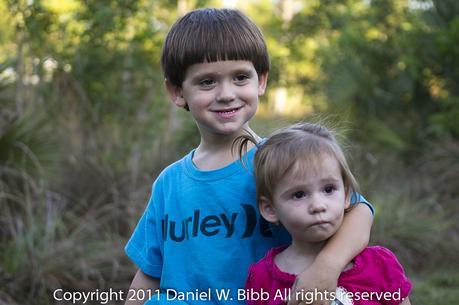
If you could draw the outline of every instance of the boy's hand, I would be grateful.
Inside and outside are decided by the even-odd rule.
[[[322,305],[327,305],[331,303],[331,293],[335,294],[338,278],[342,270],[331,261],[320,257],[318,257],[314,263],[307,269],[297,276],[294,286],[292,288],[291,298],[288,303],[288,305],[303,305],[307,304]]]

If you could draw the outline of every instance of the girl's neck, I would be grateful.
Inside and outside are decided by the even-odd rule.
[[[326,242],[310,243],[301,241],[297,241],[293,240],[291,245],[275,257],[275,262],[279,269],[284,272],[296,275],[300,274],[302,272],[310,266],[311,266],[315,259],[322,249]]]
[[[239,158],[239,152],[238,147],[233,147],[234,140],[243,133],[242,129],[240,133],[229,135],[222,135],[201,137],[201,141],[193,156],[193,162],[198,169],[203,170],[216,170],[225,167]],[[255,137],[255,139],[259,140],[259,138],[248,126],[245,130]],[[254,144],[249,142],[248,149],[252,148]]]

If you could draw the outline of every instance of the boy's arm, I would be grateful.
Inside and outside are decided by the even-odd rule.
[[[160,288],[160,279],[151,277],[142,272],[139,268],[131,284],[129,291],[134,291],[143,290],[146,292],[145,295],[150,295],[146,291],[150,289],[152,293]],[[129,300],[129,297],[132,296],[132,292],[127,294],[125,305],[142,305],[148,300]]]
[[[343,222],[341,226],[334,236],[330,239],[321,251],[312,265],[300,274],[297,279],[293,288],[293,292],[298,291],[314,291],[315,287],[319,291],[323,291],[325,300],[316,300],[313,304],[329,304],[330,293],[335,292],[339,275],[344,269],[348,263],[368,245],[373,218],[371,211],[367,205],[358,203],[352,210],[345,214]],[[287,305],[297,305],[301,300],[296,300],[292,298]],[[296,292],[291,295],[295,296]]]

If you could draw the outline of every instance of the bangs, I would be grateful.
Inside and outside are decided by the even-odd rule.
[[[291,177],[294,179],[303,179],[305,176],[316,175],[322,171],[322,164],[326,158],[331,158],[338,159],[331,145],[322,139],[316,137],[312,137],[307,141],[299,141],[298,145],[293,146],[287,159],[291,160],[289,164],[279,164],[279,167],[285,169],[283,171],[279,171],[279,178],[287,177]]]
[[[181,49],[182,53],[178,56],[184,63],[188,60],[190,64],[199,63],[204,61],[213,62],[223,60],[243,60],[252,61],[255,66],[256,59],[261,57],[267,51],[263,41],[260,41],[261,33],[254,32],[253,29],[244,28],[243,22],[251,22],[248,20],[235,20],[231,22],[222,18],[204,18],[195,20],[195,27],[190,27],[187,37],[195,37],[191,39],[184,40],[184,45]],[[237,18],[234,19],[243,19],[242,15]]]
[[[320,153],[314,153],[306,155],[299,156],[296,160],[284,174],[284,177],[290,177],[295,180],[301,180],[309,176],[318,176],[323,169],[323,163],[325,159],[330,158],[335,158],[334,155],[328,152],[322,152]]]
[[[184,79],[186,69],[190,66],[197,63],[231,60],[243,60],[252,62],[256,71],[259,75],[269,71],[269,60],[266,46],[262,34],[256,25],[240,12],[235,10],[229,10],[203,9],[184,16],[178,24],[176,28],[172,28],[170,34],[166,39],[163,52],[162,65],[167,78],[177,85],[181,85]]]

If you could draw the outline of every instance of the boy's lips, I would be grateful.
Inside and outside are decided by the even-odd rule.
[[[234,117],[238,111],[242,108],[242,106],[240,107],[236,107],[225,109],[212,110],[212,112],[216,113],[219,117],[226,119],[230,119]]]

